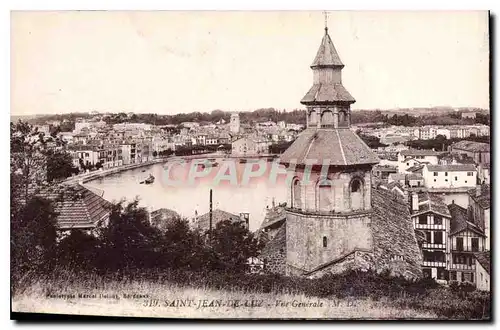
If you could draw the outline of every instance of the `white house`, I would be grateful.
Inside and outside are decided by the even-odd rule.
[[[232,155],[237,156],[252,156],[257,155],[263,153],[268,153],[268,149],[269,143],[265,141],[257,141],[251,138],[245,137],[236,140],[232,142]]]
[[[450,134],[450,130],[446,128],[438,128],[436,131],[436,135],[440,135],[444,136],[448,139],[450,139],[451,135]]]
[[[398,173],[405,173],[406,169],[407,169],[415,165],[415,162],[412,162],[409,160],[414,159],[420,163],[425,163],[433,165],[437,165],[439,160],[438,161],[438,156],[442,153],[432,150],[427,150],[407,149],[409,150],[404,150],[398,153]]]
[[[448,165],[425,165],[422,171],[423,179],[424,177],[425,187],[430,188],[445,188],[472,187],[476,187],[477,177],[477,172],[475,166],[471,164],[453,164]]]

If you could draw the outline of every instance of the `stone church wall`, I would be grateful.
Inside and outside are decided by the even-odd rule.
[[[373,240],[372,236],[370,214],[368,213],[353,214],[348,216],[320,216],[312,214],[301,214],[288,211],[287,216],[287,236],[286,243],[287,263],[292,266],[305,271],[309,271],[323,264],[347,254],[356,250],[361,250],[370,251],[373,247]],[[326,241],[326,247],[323,245]]]

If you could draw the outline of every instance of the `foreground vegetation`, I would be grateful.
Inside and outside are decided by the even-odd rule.
[[[416,318],[449,319],[490,319],[490,294],[458,288],[452,289],[440,286],[430,279],[414,282],[370,272],[351,272],[340,275],[332,275],[313,280],[275,275],[258,275],[254,274],[236,275],[229,273],[209,272],[166,271],[100,275],[58,270],[48,276],[26,276],[13,297],[13,311],[60,313],[83,313],[89,315],[116,315],[166,317],[256,317],[275,318],[279,317],[296,318],[365,318],[412,319]],[[199,300],[246,301],[263,301],[266,306],[224,308],[220,307],[198,308]],[[64,294],[69,295],[77,293],[116,296],[120,299],[61,299],[53,296]],[[286,307],[276,304],[282,302],[322,302],[321,306],[306,308],[295,305]],[[165,301],[178,300],[195,300],[194,305],[189,307],[167,306]],[[142,296],[126,298],[127,295],[137,294]]]

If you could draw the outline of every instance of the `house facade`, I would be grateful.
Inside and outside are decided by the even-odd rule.
[[[452,164],[448,165],[425,165],[421,172],[424,179],[425,185],[428,188],[450,188],[475,187],[477,182],[477,171],[475,166],[471,164]]]
[[[431,150],[427,150],[407,149],[409,150],[404,150],[398,153],[398,158],[397,156],[398,164],[398,172],[403,173],[409,168],[413,166],[418,162],[419,164],[424,163],[435,165],[438,164],[439,159],[438,158],[442,153]]]
[[[426,277],[434,278],[442,283],[448,281],[448,268],[450,248],[448,240],[450,229],[451,215],[446,205],[441,199],[426,192],[414,193],[411,196],[411,210],[414,229],[423,232],[425,236],[425,241],[422,245],[422,254],[423,258],[422,267],[423,272]]]
[[[450,204],[448,207],[452,216],[451,228],[449,236],[450,249],[449,268],[449,280],[452,281],[476,283],[477,278],[476,273],[475,257],[474,254],[485,250],[485,237],[484,233],[478,226],[471,222],[466,209],[456,204]]]

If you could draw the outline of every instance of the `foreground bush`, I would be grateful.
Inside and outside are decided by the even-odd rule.
[[[455,292],[451,288],[439,286],[432,280],[409,281],[398,277],[392,278],[384,274],[377,274],[371,271],[365,272],[352,271],[338,275],[328,275],[318,279],[309,279],[298,277],[290,277],[273,274],[262,275],[256,274],[234,274],[226,272],[192,272],[176,270],[154,270],[125,273],[109,273],[102,275],[97,275],[86,272],[57,271],[52,274],[41,277],[32,277],[22,283],[21,288],[28,288],[34,283],[40,281],[48,283],[51,290],[64,290],[69,287],[80,286],[98,289],[104,289],[111,283],[118,282],[124,288],[131,282],[144,283],[144,286],[157,285],[173,285],[213,290],[235,291],[246,293],[290,294],[295,295],[303,294],[310,297],[333,298],[371,299],[389,307],[414,310],[433,313],[444,319],[490,319],[491,312],[490,293],[477,291],[469,292],[465,291]],[[16,294],[23,294],[22,290]]]

